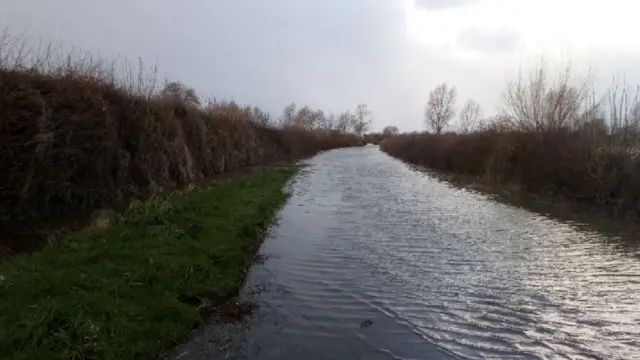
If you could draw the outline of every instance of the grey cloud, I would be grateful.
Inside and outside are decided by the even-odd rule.
[[[97,52],[108,57],[123,56],[134,60],[140,57],[148,66],[158,62],[160,76],[182,81],[202,94],[236,100],[241,103],[256,105],[277,114],[291,101],[337,112],[352,108],[360,102],[368,103],[374,114],[374,125],[379,131],[386,125],[395,125],[403,130],[422,130],[422,112],[429,90],[443,81],[456,85],[462,98],[473,98],[485,106],[485,112],[498,101],[507,62],[470,63],[453,59],[445,52],[411,42],[406,30],[403,0],[271,0],[192,0],[184,3],[171,0],[101,1],[71,0],[0,0],[0,29],[7,27],[12,33],[22,33],[47,40],[63,40],[68,45]],[[517,43],[517,33],[498,29],[472,29],[465,32],[458,41],[467,48],[487,52],[506,51]],[[472,1],[422,1],[421,5],[432,9],[455,5],[461,6]],[[612,53],[610,59],[602,59],[602,67],[617,70],[620,63]],[[627,65],[637,64],[635,56]]]
[[[361,102],[367,102],[379,118],[391,118],[391,112],[380,105],[391,83],[412,82],[411,77],[401,71],[403,59],[400,55],[405,51],[404,14],[400,2],[385,0],[334,0],[318,1],[276,0],[272,1],[250,0],[242,1],[232,0],[176,2],[172,0],[152,0],[93,2],[89,5],[84,0],[61,0],[54,3],[43,0],[1,1],[0,27],[8,26],[11,31],[46,37],[52,40],[61,39],[73,46],[96,51],[109,56],[123,55],[134,59],[141,57],[148,63],[158,62],[161,74],[184,82],[202,93],[258,105],[272,112],[279,112],[289,102],[306,103],[336,112],[351,108]]]
[[[518,32],[514,29],[506,28],[495,28],[471,27],[462,32],[458,39],[458,43],[465,48],[476,51],[491,53],[496,53],[512,51],[517,47],[520,39]]]

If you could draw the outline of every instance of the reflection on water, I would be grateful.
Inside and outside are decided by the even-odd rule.
[[[227,354],[228,358],[269,359],[629,359],[640,358],[640,265],[637,247],[620,247],[621,238],[595,232],[577,222],[561,222],[526,210],[497,202],[481,194],[454,187],[413,169],[373,148],[356,148],[327,152],[309,161],[311,166],[303,170],[292,185],[292,196],[261,251],[268,257],[264,264],[254,266],[246,288],[263,290],[252,296],[262,308],[242,337],[243,345]]]

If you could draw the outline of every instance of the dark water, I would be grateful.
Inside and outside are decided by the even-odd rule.
[[[376,148],[339,149],[313,158],[291,186],[292,196],[261,252],[269,258],[250,272],[246,293],[262,306],[247,328],[237,325],[231,342],[220,342],[210,328],[180,351],[181,358],[311,359],[640,359],[640,251],[621,234],[597,232],[578,222],[562,222],[523,209],[493,201],[486,196],[450,186],[385,155]]]

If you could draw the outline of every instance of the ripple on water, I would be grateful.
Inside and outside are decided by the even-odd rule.
[[[561,222],[546,216],[496,202],[478,192],[464,191],[437,180],[379,152],[376,148],[355,148],[327,152],[311,159],[291,186],[292,196],[262,249],[269,259],[251,271],[247,286],[266,285],[266,289],[254,298],[264,306],[246,334],[246,343],[237,358],[294,359],[634,359],[640,354],[640,267],[637,248],[619,245],[622,237],[597,233],[578,221]],[[364,320],[372,321],[369,326],[361,326]]]

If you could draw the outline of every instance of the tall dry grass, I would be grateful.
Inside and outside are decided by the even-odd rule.
[[[425,133],[404,134],[386,139],[381,145],[382,149],[391,155],[411,163],[427,166],[439,170],[466,175],[494,184],[515,184],[527,192],[558,196],[571,200],[581,201],[619,214],[640,215],[640,160],[638,156],[640,140],[640,107],[637,94],[630,87],[617,83],[600,98],[596,98],[588,82],[571,76],[568,68],[562,71],[557,79],[551,79],[545,69],[538,68],[510,83],[503,95],[504,107],[500,115],[472,133],[447,133],[440,135]]]
[[[296,127],[279,128],[267,121],[269,116],[256,108],[240,106],[232,102],[213,101],[203,105],[186,98],[167,93],[157,79],[155,68],[149,69],[123,61],[109,61],[87,54],[52,45],[34,46],[20,38],[3,33],[0,37],[0,227],[13,228],[123,201],[138,195],[192,182],[200,178],[249,166],[312,155],[323,150],[360,144],[359,138],[353,134]]]

